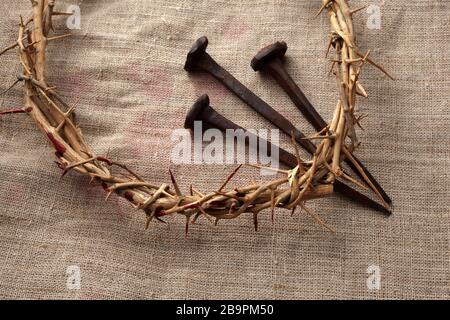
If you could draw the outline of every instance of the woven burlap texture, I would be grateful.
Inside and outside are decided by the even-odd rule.
[[[202,219],[184,237],[184,220],[180,217],[169,219],[169,225],[154,224],[145,232],[143,215],[115,196],[105,203],[102,189],[88,186],[88,179],[72,173],[60,180],[60,171],[53,162],[53,151],[26,115],[7,116],[0,120],[0,298],[127,299],[217,299],[450,298],[450,137],[450,54],[449,1],[389,0],[351,1],[354,7],[369,3],[381,9],[381,29],[368,28],[369,14],[364,10],[354,18],[362,50],[373,49],[372,57],[384,65],[397,79],[392,81],[370,66],[366,66],[361,79],[370,96],[369,100],[359,100],[360,111],[369,115],[363,122],[366,131],[358,131],[363,144],[357,153],[394,200],[394,214],[388,218],[338,196],[307,203],[338,231],[335,236],[325,231],[307,216],[298,212],[293,217],[279,208],[272,225],[269,212],[262,214],[258,232],[254,232],[250,215],[220,223],[216,228]],[[72,31],[73,37],[49,44],[47,78],[71,104],[78,101],[77,116],[88,142],[96,152],[124,162],[154,183],[169,182],[168,167],[172,169],[185,192],[191,183],[204,192],[219,187],[234,165],[173,165],[169,156],[174,143],[171,139],[172,130],[182,127],[186,112],[200,94],[208,93],[215,108],[229,118],[248,128],[272,128],[270,124],[207,76],[189,75],[182,69],[186,54],[196,37],[207,35],[210,41],[209,52],[239,79],[310,135],[313,131],[283,91],[267,76],[256,74],[249,66],[251,58],[260,48],[277,40],[286,40],[288,47],[286,67],[316,108],[329,120],[337,98],[335,79],[326,75],[330,64],[324,56],[330,24],[326,16],[314,17],[322,2],[309,0],[193,1],[84,0],[57,2],[57,9],[64,10],[72,3],[81,8],[81,29]],[[16,39],[19,15],[28,16],[30,1],[3,0],[0,4],[0,47],[6,47]],[[1,92],[13,83],[21,65],[13,51],[0,57]],[[1,109],[22,106],[22,87],[17,86],[4,97]],[[243,185],[258,177],[258,171],[244,169],[234,179],[232,185]],[[67,283],[73,269],[77,265],[81,276],[81,287],[77,289]],[[367,285],[373,270],[381,271],[379,290]],[[63,16],[55,26],[59,33],[68,32]],[[284,136],[282,145],[293,150]]]

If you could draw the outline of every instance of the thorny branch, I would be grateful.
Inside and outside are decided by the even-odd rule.
[[[355,124],[359,125],[360,118],[354,117],[356,95],[368,96],[358,79],[364,62],[368,62],[385,71],[368,57],[370,53],[362,54],[357,47],[353,29],[352,17],[357,10],[350,10],[347,0],[323,0],[323,5],[319,13],[326,9],[331,22],[332,30],[328,51],[334,46],[336,57],[333,61],[332,71],[336,76],[339,93],[339,97],[331,123],[311,139],[319,143],[311,161],[303,162],[296,151],[298,166],[288,171],[279,170],[283,177],[267,183],[253,183],[248,186],[226,190],[227,184],[240,168],[236,168],[216,191],[204,194],[191,187],[190,193],[186,194],[182,193],[172,172],[170,174],[174,191],[166,184],[158,186],[146,182],[124,165],[102,156],[96,156],[86,143],[80,128],[73,120],[74,107],[69,106],[58,94],[56,88],[48,85],[45,75],[46,47],[48,42],[64,38],[69,35],[48,36],[53,30],[52,17],[66,14],[54,11],[55,0],[32,0],[32,16],[25,21],[20,17],[17,41],[0,52],[0,55],[16,48],[23,71],[18,80],[24,82],[25,100],[25,107],[1,112],[0,116],[13,113],[25,113],[29,115],[54,147],[58,165],[62,170],[63,177],[70,169],[91,177],[91,181],[98,181],[107,193],[107,199],[113,192],[127,200],[136,208],[143,211],[147,217],[146,228],[153,219],[160,221],[162,217],[174,214],[186,216],[186,233],[190,223],[203,216],[216,223],[220,220],[236,218],[245,213],[252,213],[256,229],[258,214],[263,210],[269,208],[273,211],[276,207],[290,209],[294,212],[296,207],[300,207],[314,218],[319,224],[332,231],[317,214],[305,206],[306,200],[327,196],[333,192],[333,183],[336,177],[342,177],[359,185],[363,184],[344,173],[341,163],[345,157],[353,159],[352,152],[359,144],[355,131]],[[382,199],[377,190],[366,177],[366,181],[375,193]],[[113,173],[113,167],[119,168],[122,172]],[[364,172],[355,161],[356,166],[365,176]]]

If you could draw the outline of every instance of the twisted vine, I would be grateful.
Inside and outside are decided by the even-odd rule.
[[[352,160],[365,178],[365,182],[383,202],[382,197],[353,158],[352,153],[359,144],[355,130],[361,118],[355,116],[356,95],[368,96],[358,79],[363,65],[368,62],[385,71],[368,57],[370,52],[363,54],[357,47],[353,29],[352,16],[357,11],[349,8],[347,0],[324,0],[319,13],[327,9],[332,29],[328,50],[334,46],[336,56],[332,64],[332,71],[336,76],[339,94],[339,98],[330,124],[311,139],[319,142],[315,153],[310,161],[304,161],[300,158],[297,146],[293,140],[299,165],[290,170],[278,170],[281,176],[275,180],[265,183],[255,183],[242,187],[227,189],[228,183],[241,166],[234,170],[219,189],[205,194],[192,187],[186,195],[182,193],[171,171],[169,169],[173,190],[168,184],[154,185],[146,181],[125,165],[110,159],[106,156],[98,156],[88,146],[74,116],[75,106],[68,105],[58,93],[56,88],[48,84],[45,73],[46,48],[49,43],[70,35],[48,36],[53,30],[52,20],[55,16],[71,14],[54,11],[55,0],[32,0],[32,15],[26,20],[20,19],[17,41],[2,51],[0,55],[16,47],[22,71],[16,82],[24,82],[25,104],[24,108],[1,111],[0,115],[19,113],[27,113],[55,149],[56,162],[64,175],[71,170],[90,177],[92,182],[97,182],[107,193],[107,200],[113,192],[130,202],[133,207],[144,212],[147,218],[146,229],[152,220],[162,221],[163,216],[178,214],[186,217],[186,233],[190,223],[203,216],[216,223],[220,220],[236,218],[245,213],[252,214],[257,229],[258,215],[263,209],[271,208],[273,218],[275,207],[294,210],[299,207],[312,216],[317,222],[328,230],[333,231],[318,215],[304,205],[306,200],[323,197],[332,193],[334,181],[338,176],[365,188],[363,183],[345,174],[341,167],[341,163],[346,157]]]

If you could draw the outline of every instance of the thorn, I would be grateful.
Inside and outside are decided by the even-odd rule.
[[[326,135],[324,136],[317,135],[313,136],[305,137],[301,138],[303,140],[307,140],[324,139],[335,139],[336,137],[336,135]]]
[[[366,91],[359,81],[357,81],[356,84],[356,92],[357,94],[366,98],[368,98],[368,95]]]
[[[40,40],[36,40],[38,41],[34,41],[28,44],[28,46],[27,44],[25,48],[27,49],[34,46],[36,44],[40,42]]]
[[[256,233],[258,230],[258,222],[257,217],[258,213],[253,213],[253,218],[254,226]]]
[[[167,224],[167,222],[163,220],[159,217],[155,216],[155,219],[161,223]]]
[[[260,169],[269,170],[274,171],[279,173],[288,174],[289,171],[288,170],[284,170],[276,168],[268,167],[255,164],[246,164],[246,166],[247,166]],[[259,185],[255,182],[253,181],[251,182],[255,185]]]
[[[293,216],[297,207],[298,206],[294,206],[291,211],[291,218]]]
[[[60,180],[64,178],[64,177],[68,172],[70,170],[64,169],[59,179],[60,179]]]
[[[362,62],[363,60],[363,58],[357,58],[355,59],[345,59],[345,62],[349,64],[357,63],[358,62]]]
[[[368,116],[367,114],[363,114],[359,116],[358,116],[355,121],[355,122],[361,129],[361,130],[365,131],[365,130],[362,126],[360,122],[361,121]]]
[[[145,226],[145,230],[148,230],[150,223],[152,220],[152,216],[154,215],[147,215],[146,220]]]
[[[14,114],[27,113],[32,111],[31,107],[27,108],[20,108],[3,111],[0,111],[0,119],[2,115]]]
[[[182,198],[178,199],[178,200],[175,206],[176,207],[180,206],[180,205],[183,200],[183,198]]]
[[[315,219],[321,226],[329,231],[335,235],[336,235],[336,231],[330,227],[322,220],[320,216],[304,205],[300,203],[301,208]]]
[[[233,202],[230,207],[229,212],[228,210],[228,214],[232,214],[236,205],[237,204]]]
[[[57,168],[63,169],[62,166],[62,164],[58,161],[54,161],[54,163],[59,167]]]
[[[76,107],[74,105],[73,107],[69,107],[71,108],[66,112],[65,111],[65,116],[68,117],[74,112]],[[108,151],[109,153],[109,150]]]
[[[233,177],[242,166],[244,164],[240,164],[227,178],[226,180],[219,189],[218,192],[221,192],[222,190]]]
[[[107,195],[105,199],[105,201],[108,201],[113,192],[114,191],[108,191]]]
[[[200,205],[197,207],[200,212],[198,214],[197,212],[196,219],[194,220],[199,219],[197,218],[203,214],[212,224],[212,221],[210,217],[203,208]],[[194,222],[195,221],[191,222],[194,223]]]
[[[114,165],[113,164],[113,162],[106,157],[101,156],[97,156],[95,159],[99,161],[103,162],[110,166]]]
[[[109,158],[111,147],[108,147],[108,149],[106,153],[106,158]],[[67,116],[67,113],[66,114]]]
[[[50,87],[45,88],[44,92],[45,90],[46,94],[47,92],[56,90],[56,86],[54,86]]]
[[[197,208],[201,213],[206,215],[206,213],[203,208],[202,208],[200,204],[199,205],[198,203]]]
[[[117,166],[125,170],[135,178],[139,181],[143,182],[144,180],[138,175],[133,171],[126,166],[126,165],[116,162],[112,162],[112,166],[113,165]],[[90,156],[90,154],[87,155]],[[108,153],[109,155],[109,150]]]
[[[57,40],[68,37],[72,36],[73,35],[69,33],[69,34],[60,35],[47,38],[47,41],[52,41]]]
[[[363,6],[362,6],[358,8],[351,10],[350,9],[350,14],[352,15],[358,12],[367,8],[368,6],[369,5],[365,5]]]
[[[328,0],[327,2],[323,3],[323,4],[316,15],[317,18],[323,11],[333,0]]]
[[[301,159],[299,149],[295,139],[294,133],[292,130],[291,135],[291,140],[294,147],[296,159],[297,159],[298,166],[301,172],[305,172],[303,165],[303,161]]]
[[[194,224],[196,224],[196,222],[201,215],[202,214],[201,212],[197,212],[194,217],[191,223]]]
[[[352,183],[353,183],[358,186],[365,190],[369,190],[369,188],[361,182],[356,179],[353,177],[349,175],[343,171],[342,171],[340,175],[342,177]]]
[[[375,62],[371,59],[367,57],[366,60],[368,62],[373,65],[373,66],[377,68],[392,80],[396,80],[384,69],[384,67]],[[362,58],[366,56],[357,50],[355,50],[355,52],[358,56],[362,57]]]
[[[187,215],[186,218],[185,233],[185,237],[189,236],[188,235],[189,229],[190,215]]]
[[[364,62],[362,63],[366,62],[371,53],[371,49],[369,49],[366,54],[360,61]]]
[[[66,16],[70,16],[74,14],[72,11],[72,13],[68,12],[64,12],[54,11],[52,13],[53,16],[60,16],[62,15]]]
[[[174,186],[175,191],[178,196],[182,196],[182,194],[177,183],[173,174],[171,170],[172,169],[169,169],[169,173],[171,178],[172,183]]]
[[[381,195],[380,191],[367,176],[367,175],[364,170],[360,165],[355,159],[352,153],[348,149],[344,144],[342,150],[344,154],[354,165],[357,171],[361,174],[361,178],[363,178],[365,183],[374,191],[377,196],[382,202],[384,207],[389,210],[390,206]]]
[[[66,118],[64,118],[61,122],[55,129],[56,132],[60,132],[61,128],[62,129],[66,122]]]
[[[190,195],[193,196],[193,187],[191,183],[190,188]]]
[[[330,33],[329,43],[328,41],[326,52],[325,58],[327,58],[331,49],[331,48],[333,41],[333,37]]]
[[[274,217],[275,201],[275,188],[272,188],[271,191],[271,218],[273,224],[274,222]]]
[[[193,187],[191,186],[193,192],[200,197],[202,197],[203,199],[204,196],[205,195]]]
[[[328,75],[331,75],[332,71],[333,73],[334,66],[337,64],[335,63],[337,62],[333,61],[332,62],[330,69],[328,73]]]

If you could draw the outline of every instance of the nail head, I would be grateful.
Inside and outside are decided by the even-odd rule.
[[[204,54],[205,54],[207,46],[208,46],[208,38],[205,36],[203,36],[196,40],[196,41],[193,45],[187,56],[184,68],[187,71],[194,71],[198,68],[196,68],[196,63],[199,58]]]
[[[199,115],[205,108],[209,106],[210,102],[209,97],[206,93],[200,97],[196,101],[188,112],[185,119],[184,128],[189,129],[193,129],[194,127],[194,122],[200,120]]]
[[[278,41],[265,47],[258,52],[254,57],[251,62],[251,67],[256,71],[261,70],[268,63],[274,59],[278,58],[282,58],[285,54],[287,50],[287,44],[283,41]]]

